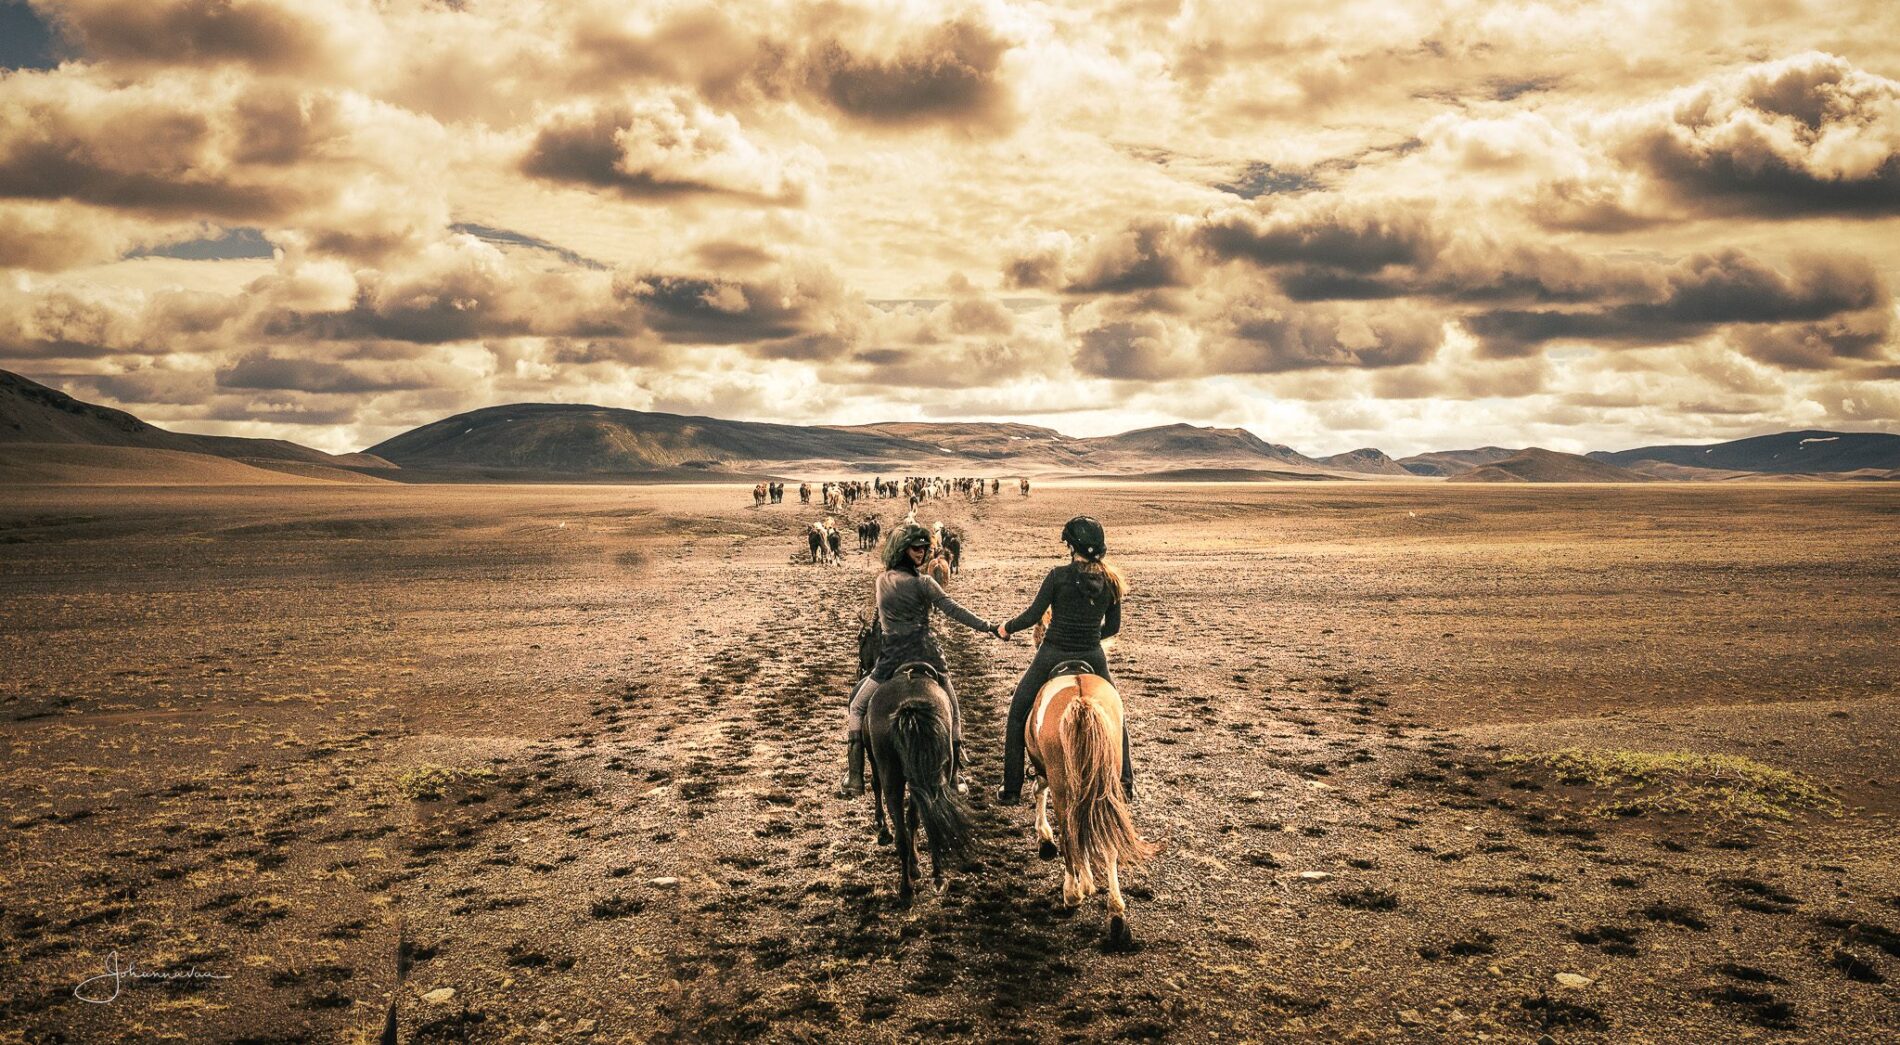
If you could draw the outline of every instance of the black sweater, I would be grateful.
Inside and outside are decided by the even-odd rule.
[[[1045,642],[1060,650],[1082,652],[1098,646],[1102,640],[1119,632],[1121,620],[1121,606],[1111,583],[1080,568],[1079,564],[1072,563],[1052,569],[1044,580],[1033,604],[1005,626],[1010,635],[1032,627],[1052,605],[1054,609]]]

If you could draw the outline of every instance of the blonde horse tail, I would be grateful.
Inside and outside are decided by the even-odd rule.
[[[1121,790],[1118,762],[1119,744],[1111,744],[1102,709],[1094,702],[1084,684],[1064,715],[1060,727],[1067,759],[1067,782],[1070,793],[1068,814],[1063,825],[1063,851],[1073,857],[1072,870],[1085,893],[1092,890],[1095,871],[1107,872],[1110,858],[1124,867],[1152,858],[1158,848],[1139,836]]]

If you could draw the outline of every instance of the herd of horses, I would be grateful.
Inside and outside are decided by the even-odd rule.
[[[1036,831],[1042,860],[1063,860],[1062,903],[1072,909],[1100,890],[1108,912],[1107,944],[1126,947],[1132,939],[1119,877],[1120,869],[1152,858],[1159,849],[1136,831],[1121,783],[1123,706],[1116,688],[1081,659],[1059,663],[1037,697],[1025,726],[1025,747],[1036,781]],[[920,873],[919,833],[929,849],[932,885],[942,893],[947,866],[969,854],[973,841],[972,811],[953,784],[952,715],[946,680],[932,664],[917,662],[902,665],[873,691],[864,719],[870,790],[879,845],[894,845],[899,864],[899,901],[910,905]],[[875,617],[861,629],[858,639],[859,678],[872,672],[883,642]],[[926,568],[949,571],[951,560],[934,547]],[[1035,643],[1042,643],[1049,616],[1034,628]],[[933,533],[955,533],[939,524]],[[947,583],[949,573],[934,574]]]
[[[925,501],[957,495],[973,500],[1000,495],[1002,480],[971,477],[955,478],[914,476],[901,479],[886,480],[880,477],[872,480],[824,481],[816,491],[810,482],[801,482],[798,487],[799,504],[810,505],[815,492],[826,511],[842,510],[862,499],[908,499],[912,508]],[[752,491],[754,507],[783,503],[786,483],[768,481],[756,483]],[[1028,478],[1017,478],[1019,494],[1027,498],[1032,487]]]
[[[945,584],[962,569],[963,532],[953,526],[947,526],[940,519],[931,529],[930,552],[922,571]],[[842,526],[829,516],[811,523],[806,531],[810,564],[840,565],[843,561]],[[855,524],[859,553],[876,551],[885,531],[883,521],[876,514],[868,514]],[[901,524],[916,523],[914,511],[902,517]]]

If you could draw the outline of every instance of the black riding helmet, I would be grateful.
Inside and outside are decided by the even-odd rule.
[[[1105,534],[1100,523],[1089,516],[1077,516],[1069,521],[1062,530],[1062,540],[1075,552],[1090,560],[1098,560],[1106,553]]]

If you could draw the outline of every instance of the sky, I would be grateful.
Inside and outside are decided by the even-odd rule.
[[[1581,450],[1713,441],[1797,428],[1900,432],[1900,3],[1704,0],[1593,3],[1372,0],[1273,3],[609,2],[602,0],[0,0],[0,367],[180,431],[281,438],[346,452],[460,411],[511,402],[566,402],[793,423],[1000,419],[1090,436],[1173,422],[1241,428],[1316,456],[1372,445],[1394,455],[1486,445]]]

